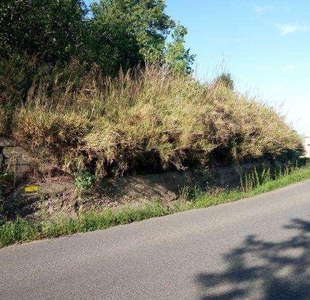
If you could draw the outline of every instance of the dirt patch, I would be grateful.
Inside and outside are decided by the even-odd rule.
[[[250,164],[233,167],[215,166],[211,169],[202,171],[191,171],[169,172],[158,174],[153,174],[126,176],[112,180],[104,180],[82,195],[78,194],[74,184],[73,178],[62,173],[57,167],[39,162],[24,149],[7,140],[0,141],[4,147],[4,153],[7,159],[6,170],[12,176],[10,184],[7,188],[5,196],[2,200],[3,214],[10,219],[19,215],[27,219],[37,220],[44,214],[46,218],[53,218],[60,215],[71,216],[76,215],[78,211],[99,210],[105,207],[114,207],[130,203],[136,203],[157,199],[165,205],[181,197],[187,197],[195,190],[207,191],[215,188],[226,189],[238,186],[240,181],[240,176],[246,169],[250,169],[254,165]],[[29,185],[33,185],[37,187],[36,193],[26,194],[24,188]]]

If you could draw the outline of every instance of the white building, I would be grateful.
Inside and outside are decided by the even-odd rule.
[[[305,148],[306,152],[305,156],[308,158],[310,158],[310,136],[306,136],[305,139]]]

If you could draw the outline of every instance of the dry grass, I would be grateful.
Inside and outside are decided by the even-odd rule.
[[[180,169],[188,167],[205,167],[211,162],[236,163],[269,155],[275,157],[288,150],[300,150],[301,144],[299,136],[274,109],[239,94],[220,85],[209,85],[201,84],[186,76],[175,74],[168,69],[149,66],[143,71],[137,70],[119,74],[118,78],[102,78],[100,71],[96,68],[89,70],[74,60],[66,69],[52,70],[30,66],[38,71],[38,75],[33,76],[31,84],[26,93],[15,88],[29,72],[21,70],[14,78],[3,80],[9,66],[3,66],[0,80],[0,94],[2,98],[0,106],[0,130],[2,134],[10,134],[19,142],[39,154],[45,153],[48,157],[66,171],[73,172],[88,169],[99,177],[120,175],[127,171],[157,171],[165,169]]]

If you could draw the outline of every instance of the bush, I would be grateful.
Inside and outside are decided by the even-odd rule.
[[[229,73],[223,73],[215,79],[215,85],[222,85],[227,88],[231,90],[234,90],[234,82],[231,77],[231,74]]]

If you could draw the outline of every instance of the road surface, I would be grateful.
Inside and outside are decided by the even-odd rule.
[[[249,199],[214,207],[181,213],[105,230],[55,239],[35,242],[0,249],[0,299],[310,299],[310,180]]]

